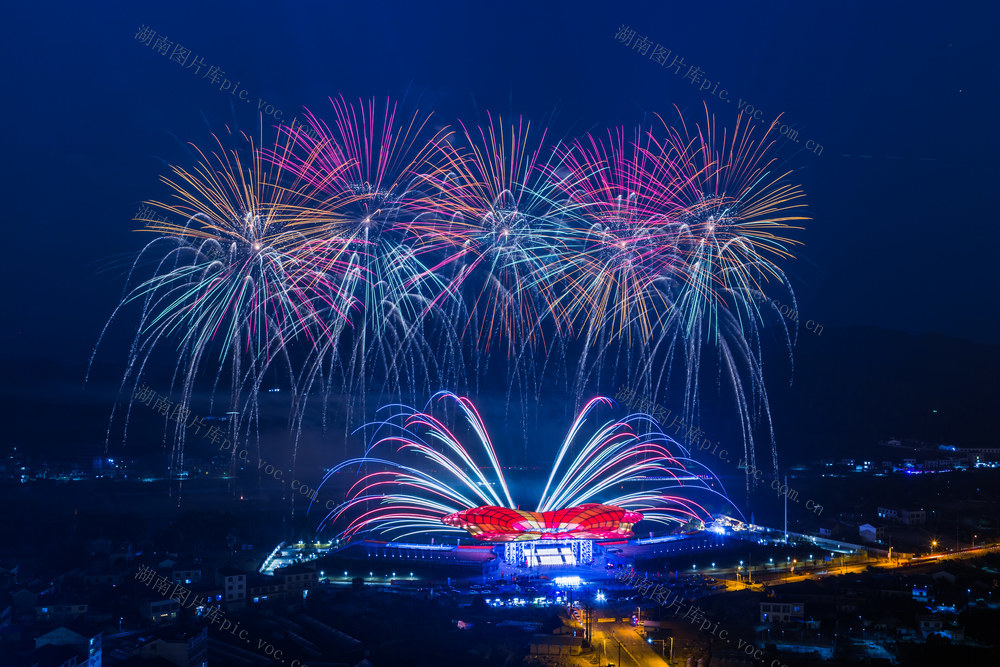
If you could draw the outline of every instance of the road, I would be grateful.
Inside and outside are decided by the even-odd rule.
[[[753,572],[753,585],[768,584],[791,583],[811,579],[853,573],[863,572],[869,567],[892,569],[896,570],[931,565],[939,561],[978,558],[990,552],[1000,549],[1000,545],[990,544],[954,552],[945,552],[902,561],[880,558],[839,566],[834,563],[796,568],[794,573],[783,570]],[[726,590],[742,590],[747,587],[744,582],[730,579],[718,578],[719,582],[726,584]]]
[[[643,639],[629,622],[617,623],[593,623],[593,643],[601,657],[600,665],[613,664],[622,667],[666,667],[669,663]],[[619,664],[619,655],[618,646],[621,642],[621,661]],[[675,664],[678,662],[676,653]]]

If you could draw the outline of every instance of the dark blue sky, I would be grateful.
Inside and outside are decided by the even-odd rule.
[[[653,111],[670,115],[674,104],[694,116],[703,102],[726,123],[735,120],[737,102],[721,102],[613,38],[622,23],[702,69],[704,76],[773,117],[781,112],[803,138],[823,144],[822,156],[785,141],[779,154],[806,187],[812,220],[800,238],[807,244],[787,270],[799,297],[801,314],[829,329],[860,324],[998,343],[996,183],[998,77],[996,71],[997,8],[988,3],[558,2],[537,1],[499,3],[437,2],[23,3],[7,8],[0,43],[5,64],[4,147],[6,325],[0,331],[5,356],[54,356],[75,365],[84,361],[121,292],[124,262],[143,243],[131,220],[141,200],[163,194],[157,179],[168,161],[187,162],[183,141],[203,142],[227,123],[254,128],[258,97],[290,116],[304,105],[325,111],[327,95],[396,97],[412,108],[432,109],[443,124],[493,111],[522,113],[564,137],[615,124],[634,124]],[[144,24],[236,80],[253,101],[248,105],[134,38]]]

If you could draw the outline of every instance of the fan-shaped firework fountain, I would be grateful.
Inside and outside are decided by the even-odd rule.
[[[504,541],[538,539],[629,537],[631,524],[643,519],[655,522],[683,524],[693,519],[710,520],[710,513],[694,496],[730,504],[720,483],[704,466],[690,459],[684,448],[662,433],[648,416],[638,414],[594,425],[596,408],[614,404],[607,398],[595,398],[584,406],[563,440],[534,511],[521,510],[515,502],[487,428],[472,402],[449,392],[439,392],[423,412],[400,406],[387,406],[393,413],[376,425],[375,436],[364,457],[346,460],[326,473],[324,484],[344,470],[362,469],[366,473],[349,489],[347,501],[327,514],[320,528],[331,523],[345,539],[366,531],[400,538],[415,534],[466,530],[481,540]],[[473,445],[456,429],[434,414],[446,407],[441,402],[456,407]]]

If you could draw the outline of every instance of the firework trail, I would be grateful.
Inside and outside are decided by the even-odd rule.
[[[363,457],[342,462],[325,475],[323,484],[347,468],[366,470],[349,490],[346,501],[326,514],[319,527],[338,526],[343,539],[369,532],[401,538],[416,534],[445,532],[458,530],[442,522],[449,515],[482,506],[518,510],[489,432],[475,406],[466,398],[440,391],[423,411],[396,405],[384,407],[392,413],[380,423]],[[686,450],[661,432],[649,416],[637,414],[591,427],[592,435],[581,443],[582,437],[599,406],[615,406],[608,398],[594,398],[581,410],[561,445],[537,508],[538,513],[594,503],[641,513],[647,520],[668,524],[684,524],[692,519],[711,520],[711,514],[691,496],[703,494],[724,504],[730,504],[718,480],[702,466],[689,458]],[[460,418],[461,433],[436,414],[451,406]]]

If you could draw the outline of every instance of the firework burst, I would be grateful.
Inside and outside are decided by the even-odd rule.
[[[471,337],[477,349],[502,348],[513,358],[545,342],[543,322],[551,319],[557,334],[566,334],[565,309],[559,307],[558,280],[567,249],[564,240],[567,221],[575,210],[559,197],[558,182],[550,177],[560,170],[558,154],[545,146],[545,130],[533,133],[523,118],[509,126],[490,117],[487,126],[471,129],[463,125],[459,148],[450,143],[441,144],[441,171],[429,180],[432,195],[421,203],[426,211],[419,228],[421,244],[443,256],[436,269],[449,274],[449,294],[460,292],[466,295],[461,301],[462,335]]]
[[[195,149],[193,168],[175,167],[162,179],[172,197],[150,205],[167,219],[150,216],[143,230],[157,235],[136,260],[121,308],[135,303],[142,309],[125,376],[137,382],[152,351],[172,343],[186,403],[203,365],[214,377],[213,392],[227,368],[231,376],[230,413],[252,415],[261,381],[275,359],[283,360],[301,428],[306,397],[316,389],[347,394],[349,419],[371,393],[425,395],[442,386],[467,387],[481,379],[494,354],[506,360],[508,392],[520,387],[522,403],[539,394],[543,378],[553,367],[580,406],[609,382],[640,387],[651,401],[681,397],[688,423],[696,423],[705,375],[711,367],[735,397],[749,460],[753,462],[753,432],[763,422],[771,429],[760,354],[768,290],[789,288],[781,265],[792,256],[803,194],[773,157],[772,127],[758,137],[748,118],[740,117],[731,131],[707,114],[704,122],[610,131],[548,146],[547,131],[489,116],[486,125],[431,132],[429,114],[401,115],[394,103],[335,99],[329,122],[309,112],[304,128],[280,128],[277,144],[266,149],[244,134],[239,149],[218,137],[212,153]],[[608,431],[590,458],[549,480],[554,504],[589,503],[587,492],[618,474],[596,462],[615,450],[618,436]],[[646,442],[642,457],[667,456]],[[139,278],[139,266],[155,265],[152,277]],[[447,491],[449,507],[464,507],[455,496]],[[469,420],[475,409],[456,398]],[[789,347],[792,337],[779,316]]]

